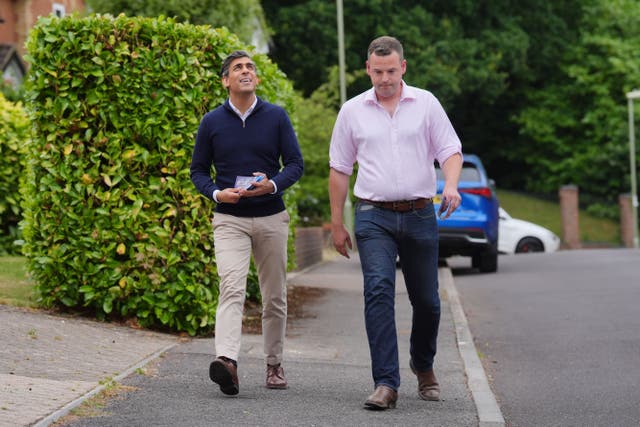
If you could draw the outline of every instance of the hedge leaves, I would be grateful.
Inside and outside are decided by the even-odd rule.
[[[162,326],[194,335],[212,329],[217,302],[217,281],[211,227],[212,203],[197,193],[189,178],[189,167],[195,134],[202,115],[225,100],[227,95],[217,76],[221,61],[232,50],[246,47],[227,30],[178,23],[171,19],[133,18],[95,15],[88,17],[42,18],[32,31],[27,44],[29,62],[28,107],[36,137],[28,147],[24,230],[25,252],[44,305],[89,310],[100,318],[135,317],[144,326]],[[264,55],[255,57],[261,79],[259,95],[290,110],[294,92],[282,73]]]
[[[19,183],[23,176],[25,145],[28,141],[29,123],[26,113],[20,103],[13,103],[9,101],[0,93],[0,255],[16,255],[20,253],[20,247],[13,243],[20,237],[18,225],[22,215],[21,202],[21,197],[19,193]]]

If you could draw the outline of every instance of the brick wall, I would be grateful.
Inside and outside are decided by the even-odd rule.
[[[4,23],[0,24],[0,42],[4,43],[15,44],[17,51],[23,56],[25,52],[24,45],[30,30],[40,16],[47,16],[53,12],[53,7],[54,3],[64,7],[66,15],[70,15],[74,12],[83,12],[85,8],[84,0],[0,0],[0,16],[4,19]]]
[[[307,267],[322,261],[323,253],[323,249],[325,245],[325,236],[322,227],[305,227],[296,229],[295,245],[296,255],[297,270],[301,270]]]
[[[16,27],[15,29],[16,21],[16,17],[10,0],[0,0],[0,17],[4,21],[0,23],[0,43],[9,44],[14,44],[17,42],[16,35]]]
[[[620,222],[620,230],[622,243],[625,248],[634,248],[634,227],[632,201],[631,194],[624,194],[619,196]]]
[[[580,249],[582,246],[580,239],[579,214],[579,203],[578,205],[579,190],[577,186],[573,185],[564,185],[559,190],[559,194],[561,214],[562,232],[561,239],[565,248],[570,249]]]

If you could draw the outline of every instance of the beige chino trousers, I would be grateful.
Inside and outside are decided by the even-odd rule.
[[[262,297],[262,328],[264,351],[267,363],[272,365],[281,363],[282,359],[287,314],[286,279],[288,227],[290,218],[286,210],[277,214],[264,217],[240,217],[216,213],[212,221],[217,269],[220,277],[219,290],[219,301],[216,314],[215,335],[216,355],[238,360],[241,344],[242,320],[251,255],[253,255],[258,274],[259,284]]]

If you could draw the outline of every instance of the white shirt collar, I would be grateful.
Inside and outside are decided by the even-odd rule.
[[[410,99],[416,99],[416,93],[414,88],[406,84],[406,82],[402,79],[402,84],[400,102]],[[378,102],[374,87],[373,87],[366,92],[365,91],[364,101],[370,103],[378,103]]]
[[[230,98],[229,99],[229,103],[234,112],[240,117],[243,121],[244,122],[254,109],[257,104],[258,99],[256,95],[254,101],[252,104],[245,112],[243,115],[238,108],[233,104]]]

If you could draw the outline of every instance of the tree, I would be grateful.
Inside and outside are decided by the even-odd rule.
[[[554,191],[562,184],[573,183],[581,185],[581,199],[591,205],[591,210],[606,215],[612,211],[606,206],[616,202],[618,194],[628,191],[628,156],[625,93],[640,86],[640,4],[633,0],[599,0],[583,7],[583,17],[577,42],[567,50],[560,63],[561,76],[540,90],[528,92],[528,105],[518,116],[518,122],[527,145],[518,150],[526,160],[528,172],[527,189],[546,192]]]
[[[173,17],[179,22],[187,21],[193,24],[200,25],[225,26],[238,35],[243,42],[250,43],[264,50],[269,37],[269,32],[261,5],[259,0],[236,0],[232,2],[220,0],[87,0],[87,4],[92,11],[99,13],[109,13],[115,15],[122,13],[129,16],[160,16]]]
[[[403,42],[408,63],[405,82],[431,90],[440,98],[462,140],[465,152],[479,154],[499,187],[555,195],[560,184],[575,183],[581,186],[581,201],[595,212],[612,212],[602,206],[613,203],[619,193],[628,191],[628,159],[625,92],[640,86],[640,4],[632,0],[497,0],[491,1],[435,0],[418,5],[410,0],[352,0],[344,3],[346,59],[347,71],[360,70],[364,67],[367,45],[372,38],[384,34],[394,35]],[[308,96],[320,85],[327,83],[329,67],[337,63],[335,4],[318,0],[263,0],[264,10],[275,31],[271,56],[294,81],[295,87]],[[348,86],[348,95],[352,96],[371,86],[365,75]],[[311,32],[303,23],[312,23]]]
[[[345,3],[345,37],[347,69],[352,71],[364,68],[368,43],[376,36],[386,34],[394,35],[404,43],[409,63],[406,79],[410,83],[431,89],[447,103],[464,91],[473,91],[484,95],[493,100],[504,91],[508,74],[513,67],[521,67],[523,52],[527,47],[525,34],[509,20],[496,20],[475,37],[469,36],[465,21],[458,16],[436,13],[412,1],[376,0],[356,0]],[[327,68],[337,63],[336,18],[335,3],[318,0],[280,2],[273,0],[264,0],[263,5],[269,21],[276,30],[270,55],[295,82],[296,87],[308,96],[316,88],[327,81]],[[356,81],[349,90],[351,96],[370,85],[365,77]]]
[[[275,28],[269,55],[295,83],[295,87],[302,92],[304,96],[308,96],[322,84],[327,82],[329,68],[338,63],[335,2],[329,2],[325,0],[296,1],[282,2],[274,0],[262,2],[270,27]]]

